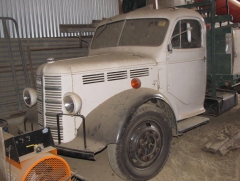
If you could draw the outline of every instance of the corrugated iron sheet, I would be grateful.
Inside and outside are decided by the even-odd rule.
[[[22,63],[17,39],[12,39],[10,40],[12,56],[14,65],[12,68],[9,58],[9,53],[6,39],[0,38],[0,78],[0,118],[9,117],[9,115],[15,114],[26,110],[26,107],[23,101],[22,93],[24,88],[26,88],[26,85]],[[30,79],[31,87],[36,87],[35,82],[35,74],[38,67],[40,65],[47,62],[46,58],[53,57],[57,60],[86,56],[88,53],[88,47],[84,43],[82,48],[78,38],[74,37],[71,38],[45,38],[25,39],[21,39],[21,43],[23,47],[27,68],[27,71]],[[15,88],[13,71],[15,71],[17,79],[17,91]],[[86,41],[90,42],[92,38],[85,38]],[[21,95],[20,96],[20,101],[18,102],[17,94]]]
[[[59,24],[91,24],[92,20],[100,20],[103,18],[108,18],[114,16],[118,14],[118,0],[0,0],[0,17],[12,17],[18,22],[20,38],[33,38],[52,37],[56,37],[73,36],[73,34],[60,33],[59,28]],[[10,34],[10,38],[17,38],[14,26],[12,23],[8,23],[8,27]],[[3,38],[3,27],[0,23],[0,37]],[[90,33],[86,33],[83,35],[90,35]]]

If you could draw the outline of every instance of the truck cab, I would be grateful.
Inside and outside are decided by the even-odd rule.
[[[161,170],[167,159],[170,151],[172,136],[181,135],[184,131],[208,122],[208,118],[196,116],[205,111],[204,106],[207,76],[206,59],[206,30],[204,21],[201,15],[194,10],[171,8],[156,10],[145,8],[103,20],[97,28],[89,48],[89,56],[49,62],[40,66],[37,71],[37,90],[26,88],[23,93],[24,100],[27,106],[31,107],[30,112],[34,112],[36,119],[32,117],[25,117],[32,122],[37,123],[40,128],[45,127],[50,128],[59,153],[70,156],[88,159],[94,159],[94,155],[107,148],[111,165],[114,171],[122,178],[128,180],[146,180],[152,178]]]

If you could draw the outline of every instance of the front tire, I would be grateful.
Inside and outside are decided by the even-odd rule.
[[[133,115],[131,121],[127,127],[124,135],[120,142],[116,144],[112,144],[108,145],[108,155],[110,164],[115,173],[120,177],[126,180],[140,181],[141,180],[147,180],[153,177],[158,174],[163,167],[169,155],[170,150],[171,146],[172,134],[171,129],[164,113],[160,109],[153,105],[145,104],[140,107]]]

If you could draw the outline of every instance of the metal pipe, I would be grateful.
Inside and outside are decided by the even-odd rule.
[[[158,0],[155,0],[155,3],[156,9],[160,9],[159,8]]]
[[[84,148],[86,149],[87,148],[86,139],[86,132],[85,121],[85,117],[83,115],[79,115],[83,120],[83,130],[84,144]]]
[[[83,134],[84,142],[84,146],[85,150],[87,148],[86,137],[86,128],[85,117],[82,115],[76,115],[78,114],[74,115],[68,114],[58,113],[57,116],[57,124],[58,138],[58,144],[61,144],[60,132],[60,128],[59,117],[64,115],[68,116],[72,116],[81,117],[83,122]]]
[[[15,19],[11,18],[10,19],[14,22],[15,26],[17,35],[18,43],[20,51],[21,58],[24,72],[25,79],[25,83],[28,88],[30,84],[30,82],[28,74],[28,69],[27,69],[25,57],[23,52],[23,48],[21,44],[19,32],[18,25]]]
[[[57,115],[57,124],[58,138],[58,144],[61,144],[60,129],[59,116],[64,114],[60,113],[58,114]]]
[[[7,42],[8,50],[10,61],[12,72],[12,74],[14,82],[14,86],[18,102],[18,106],[19,110],[22,110],[21,102],[20,98],[18,85],[17,81],[15,68],[13,60],[12,49],[11,50],[10,38],[9,33],[7,28],[7,24],[6,21],[10,18],[1,17],[0,18],[2,21],[4,32],[4,36]]]
[[[227,15],[229,15],[229,5],[228,0],[226,0],[226,5]],[[230,22],[228,20],[228,26]]]
[[[33,68],[31,56],[31,52],[29,46],[27,49],[28,58],[30,66],[31,76],[33,88],[36,89],[36,86],[35,81],[36,83],[34,76]]]
[[[229,5],[228,0],[226,0],[226,5],[227,15],[229,15]]]
[[[23,48],[21,44],[20,38],[18,25],[15,19],[8,17],[0,17],[0,19],[5,20],[3,21],[9,20],[13,22],[15,26],[17,36],[19,48],[20,54],[21,59],[23,67],[25,79],[25,83],[28,88],[29,86],[29,80],[28,73],[27,69],[26,62],[23,51]],[[9,38],[10,40],[10,35]],[[5,32],[5,29],[4,30]]]
[[[216,82],[215,60],[215,23],[214,18],[216,14],[216,6],[215,1],[211,1],[210,4],[211,2],[210,8],[211,6],[211,31],[210,29],[211,33],[211,46],[212,44],[211,57],[212,61],[211,64],[212,68],[211,72],[212,76],[211,78],[212,84],[212,97],[215,98],[216,98],[216,86],[215,82]]]

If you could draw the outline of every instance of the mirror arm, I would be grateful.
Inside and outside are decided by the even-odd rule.
[[[183,31],[182,32],[175,35],[171,37],[170,43],[168,44],[168,48],[167,46],[169,52],[171,53],[172,51],[172,43],[171,43],[173,38],[187,32],[188,31],[190,31],[194,28],[192,27],[188,28],[187,30]]]
[[[172,52],[172,43],[169,43],[167,49],[168,47],[168,50],[171,54]]]
[[[177,34],[173,36],[172,35],[171,42],[173,38],[187,32],[188,31],[192,31],[193,27],[188,28],[187,30],[183,31],[182,32]]]

